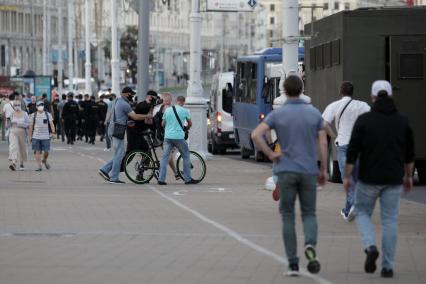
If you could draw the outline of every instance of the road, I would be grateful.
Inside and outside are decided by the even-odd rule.
[[[168,178],[169,186],[127,184],[120,186],[106,184],[97,174],[97,168],[112,155],[103,151],[103,144],[90,147],[85,143],[70,147],[61,143],[54,143],[50,171],[35,172],[34,161],[29,161],[24,172],[12,172],[7,169],[7,144],[0,143],[0,283],[150,283],[204,283],[263,283],[426,283],[426,264],[423,260],[426,249],[426,205],[402,200],[396,274],[395,279],[383,281],[378,275],[367,275],[363,273],[364,256],[355,224],[342,222],[339,212],[344,196],[341,185],[329,184],[318,192],[319,245],[318,252],[322,265],[321,274],[314,276],[305,273],[302,277],[295,279],[283,276],[287,262],[284,257],[277,203],[272,201],[271,193],[262,189],[264,181],[270,174],[270,164],[242,161],[234,155],[216,156],[207,162],[208,171],[205,181],[201,185],[188,186]],[[299,249],[302,249],[303,238],[299,238]],[[306,261],[302,258],[300,267],[305,267]],[[373,219],[378,222],[377,211]]]

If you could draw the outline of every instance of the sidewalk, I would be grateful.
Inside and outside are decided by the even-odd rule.
[[[261,189],[271,170],[270,164],[244,161],[233,155],[218,156],[207,162],[207,175],[203,184],[187,186],[170,178],[168,186],[160,187],[153,180],[150,185],[127,184],[120,186],[106,184],[97,173],[99,166],[112,155],[102,151],[104,144],[90,147],[86,144],[80,144],[72,148],[65,144],[54,142],[50,171],[35,172],[35,161],[29,161],[24,172],[12,172],[8,169],[7,146],[3,141],[0,145],[0,283],[150,283],[203,283],[256,284],[277,283],[426,283],[426,205],[402,200],[395,279],[380,279],[379,272],[367,276],[363,271],[364,255],[355,224],[343,222],[339,213],[344,197],[341,185],[329,184],[318,192],[319,239],[318,252],[322,267],[319,276],[291,278],[281,275],[286,270],[277,203],[271,200],[271,192]],[[306,260],[301,256],[301,268],[306,268]],[[303,239],[299,238],[299,248],[302,253]],[[379,209],[374,217],[377,223]],[[300,216],[298,229],[301,234]]]

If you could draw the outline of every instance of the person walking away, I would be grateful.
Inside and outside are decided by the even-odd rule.
[[[124,143],[125,131],[118,131],[120,127],[121,127],[125,130],[124,126],[126,126],[129,117],[134,120],[142,120],[153,117],[149,114],[145,115],[137,114],[133,111],[129,103],[132,99],[135,93],[130,87],[124,87],[121,96],[115,100],[112,106],[112,117],[108,131],[108,135],[112,136],[113,158],[99,169],[99,174],[107,181],[112,184],[122,184],[126,183],[120,180],[119,179],[120,168],[125,152],[125,147]],[[118,130],[114,131],[114,129]]]
[[[343,176],[346,159],[346,155],[349,142],[353,127],[357,118],[362,114],[370,111],[370,107],[367,103],[353,99],[354,87],[352,83],[347,81],[343,81],[340,87],[340,99],[328,105],[325,109],[322,115],[325,122],[326,131],[331,138],[335,138],[335,142],[337,149],[337,159],[341,175]],[[340,213],[345,221],[353,221],[356,215],[356,211],[353,205],[355,192],[354,192],[357,176],[358,167],[355,167],[353,174],[353,179],[354,183],[352,187],[347,190],[345,204]],[[337,136],[332,129],[331,124],[334,123],[335,128],[337,131]]]
[[[52,108],[51,103],[47,97],[47,94],[45,93],[43,93],[40,100],[44,103],[45,111],[50,112],[48,113],[52,113]]]
[[[89,94],[85,94],[84,96],[84,100],[83,100],[79,102],[80,108],[80,118],[81,124],[80,128],[81,134],[81,140],[83,140],[83,136],[85,138],[85,142],[87,143],[89,142],[88,137],[88,107],[90,103],[90,99]]]
[[[55,129],[52,116],[49,112],[45,111],[45,107],[43,101],[37,101],[37,112],[31,115],[29,128],[30,138],[35,157],[38,167],[36,171],[42,171],[42,163],[48,171],[50,169],[50,165],[47,160],[49,156],[51,136],[55,135]]]
[[[10,127],[9,142],[10,140],[9,149],[9,160],[11,163],[9,167],[12,171],[16,170],[18,159],[20,163],[20,170],[24,170],[24,164],[27,160],[27,151],[26,146],[27,132],[29,125],[29,117],[27,113],[22,110],[20,101],[14,101],[13,103],[14,111],[11,115],[10,123]]]
[[[58,108],[59,102],[60,104],[59,97],[57,96],[55,96],[53,101],[52,104],[52,109],[53,119],[55,127],[57,133],[57,137],[59,140],[59,135],[61,131],[59,120],[60,120],[59,112]]]
[[[66,140],[64,139],[65,133],[65,127],[62,116],[64,105],[65,105],[67,101],[67,97],[66,94],[62,94],[61,100],[58,105],[57,108],[58,108],[59,116],[58,122],[60,126],[60,135],[59,132],[57,129],[58,135],[58,140],[59,138],[59,134],[61,137],[63,143]]]
[[[185,103],[185,97],[179,96],[177,99],[177,106],[172,106],[167,108],[163,115],[162,125],[165,129],[164,142],[164,151],[162,159],[160,163],[160,170],[158,182],[159,185],[168,185],[165,181],[167,173],[167,164],[169,163],[170,155],[174,147],[177,148],[182,156],[183,160],[183,169],[185,181],[185,184],[196,184],[200,182],[192,178],[190,170],[191,165],[189,148],[185,138],[184,124],[187,123],[186,130],[189,130],[192,124],[189,111],[183,107]]]
[[[75,141],[76,137],[76,131],[77,123],[79,112],[79,107],[76,101],[74,101],[74,94],[70,91],[67,96],[67,101],[64,105],[62,112],[62,116],[61,117],[64,125],[66,137],[67,137],[67,144],[69,144],[73,145]]]
[[[28,105],[27,107],[28,111],[29,116],[30,115],[37,111],[36,102],[36,96],[32,95],[31,97],[31,101]]]
[[[89,139],[89,144],[95,145],[96,135],[97,126],[99,121],[99,109],[94,96],[90,96],[90,101],[88,101],[86,105],[87,113],[87,132]]]
[[[104,95],[101,95],[100,100],[96,103],[98,107],[98,123],[97,127],[99,128],[100,140],[102,143],[105,137],[105,121],[108,109],[108,106],[106,102],[104,101],[105,97]]]
[[[393,278],[394,261],[398,230],[398,219],[401,193],[403,189],[407,193],[411,191],[413,186],[414,148],[414,142],[413,133],[407,117],[398,111],[393,100],[391,84],[387,81],[381,80],[373,82],[371,91],[373,103],[371,111],[360,116],[355,123],[347,151],[344,186],[347,191],[353,184],[352,176],[356,161],[359,156],[359,173],[355,191],[355,207],[357,211],[356,222],[366,254],[364,269],[366,273],[374,273],[376,269],[376,261],[380,253],[376,247],[374,226],[371,219],[377,198],[380,199],[380,213],[382,229],[382,265],[381,276],[385,278]]]
[[[318,110],[300,98],[303,88],[303,81],[297,76],[291,75],[284,81],[284,88],[287,100],[283,106],[271,112],[258,126],[252,133],[252,138],[257,148],[261,150],[274,164],[273,171],[278,177],[278,182],[280,193],[279,209],[282,217],[283,239],[289,265],[288,275],[297,276],[299,272],[299,259],[297,253],[297,240],[295,228],[295,199],[299,196],[305,239],[305,255],[308,261],[307,269],[311,273],[319,273],[320,265],[316,255],[318,228],[316,214],[316,183],[323,186],[327,178],[326,164],[327,160],[327,139],[321,114]],[[275,130],[282,153],[273,152],[266,143],[264,137],[271,129]],[[321,165],[319,171],[317,161],[317,141],[319,144]]]

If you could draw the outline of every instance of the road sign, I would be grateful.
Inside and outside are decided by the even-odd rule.
[[[252,12],[258,1],[252,0],[207,0],[207,4],[206,9],[208,11],[229,12]]]

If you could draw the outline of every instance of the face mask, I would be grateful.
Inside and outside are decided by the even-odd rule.
[[[15,111],[21,111],[21,106],[14,106]]]
[[[44,106],[39,106],[38,105],[37,110],[41,112],[42,111],[44,111]]]

